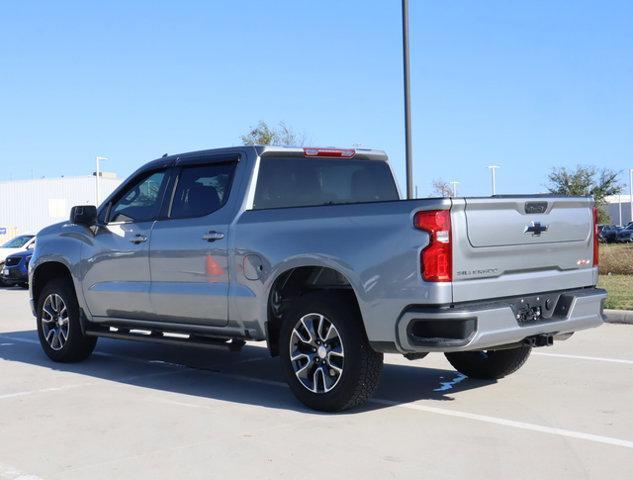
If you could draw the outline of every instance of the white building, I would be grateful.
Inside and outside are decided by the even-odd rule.
[[[613,195],[604,198],[607,203],[607,211],[611,219],[612,224],[625,226],[632,221],[631,208],[632,210],[631,196],[622,194],[623,195]]]
[[[19,234],[35,234],[45,226],[68,219],[71,207],[77,205],[96,205],[96,176],[84,176],[4,181],[0,181],[0,244]],[[104,199],[123,181],[113,174],[103,173],[100,180],[100,200]]]

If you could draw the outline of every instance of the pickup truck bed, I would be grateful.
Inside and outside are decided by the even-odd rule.
[[[160,159],[140,168],[97,209],[77,206],[69,221],[40,231],[30,269],[32,302],[44,350],[53,360],[64,361],[86,358],[99,336],[226,346],[237,350],[244,340],[267,340],[272,355],[280,355],[291,389],[307,406],[336,411],[363,403],[377,385],[383,353],[398,353],[417,359],[432,351],[442,351],[456,368],[472,377],[499,378],[519,368],[532,348],[570,337],[573,332],[601,325],[604,291],[597,289],[597,239],[592,198],[545,196],[513,196],[400,200],[385,154],[374,150],[305,149],[272,147],[240,147],[178,155]],[[54,302],[59,297],[66,308],[66,320],[60,321]]]

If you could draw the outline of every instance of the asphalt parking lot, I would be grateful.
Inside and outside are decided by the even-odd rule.
[[[0,479],[227,478],[346,478],[457,478],[490,479],[633,478],[633,326],[612,324],[579,334],[550,348],[536,350],[523,369],[500,382],[473,381],[456,373],[439,353],[413,363],[398,356],[387,356],[380,388],[371,404],[361,410],[333,415],[310,412],[295,401],[282,379],[277,360],[269,357],[263,344],[249,344],[239,354],[221,350],[204,350],[100,339],[94,357],[80,364],[54,364],[40,351],[24,289],[0,289]]]

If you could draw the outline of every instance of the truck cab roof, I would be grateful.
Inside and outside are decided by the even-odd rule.
[[[325,147],[327,148],[313,147],[279,146],[260,145],[240,146],[201,150],[168,155],[147,163],[138,170],[149,170],[162,167],[176,165],[201,157],[232,155],[237,155],[245,153],[254,153],[258,156],[277,157],[334,157],[353,158],[359,160],[373,160],[388,161],[387,155],[384,151],[375,149],[351,148],[352,149],[343,148]],[[346,152],[342,156],[341,152]]]

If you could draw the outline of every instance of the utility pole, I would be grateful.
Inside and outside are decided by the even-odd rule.
[[[629,180],[630,198],[629,196],[631,210],[630,208],[631,220],[633,223],[633,169],[629,169],[629,174],[630,178]]]
[[[108,157],[98,156],[96,158],[96,173],[95,171],[96,177],[96,206],[98,207],[100,203],[100,178],[101,174],[100,167],[100,162],[108,159],[106,158]]]
[[[493,196],[496,195],[496,169],[501,168],[497,165],[489,165],[488,167],[491,173],[491,191]]]
[[[461,182],[457,181],[450,181],[452,182],[448,182],[452,185],[452,189],[453,197],[457,197],[457,185]]]
[[[403,47],[404,100],[405,126],[405,151],[406,173],[406,181],[407,199],[413,198],[412,159],[411,126],[410,97],[410,79],[409,56],[408,0],[402,0],[402,25]]]
[[[621,193],[618,193],[618,198],[619,216],[619,226],[622,227],[622,206]]]

